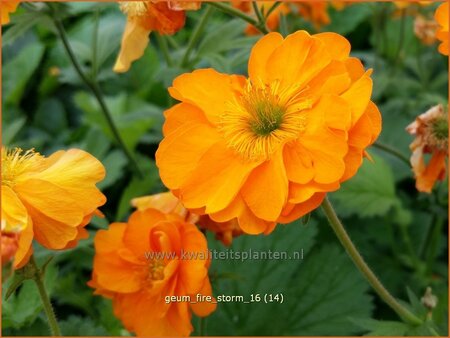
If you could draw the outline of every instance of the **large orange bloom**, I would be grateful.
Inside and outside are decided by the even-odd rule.
[[[444,112],[442,105],[438,105],[433,107],[426,112],[417,117],[415,121],[409,125],[406,129],[409,133],[416,136],[415,140],[411,143],[410,148],[412,150],[411,163],[416,179],[416,187],[418,191],[430,193],[436,181],[445,179],[446,170],[446,159],[448,155],[448,114]],[[427,165],[425,163],[425,154],[430,153],[431,157]]]
[[[216,303],[205,301],[194,304],[180,298],[175,302],[166,303],[166,298],[188,296],[191,302],[195,302],[198,294],[213,297],[208,276],[209,258],[207,254],[207,243],[205,238],[194,224],[186,222],[176,214],[165,214],[155,209],[146,209],[132,213],[127,223],[112,223],[108,230],[100,230],[95,237],[95,251],[93,277],[89,284],[96,289],[96,293],[113,299],[114,314],[121,319],[126,329],[140,336],[188,336],[193,330],[191,323],[192,312],[199,316],[207,316],[215,309]],[[186,256],[190,255],[191,259],[183,258],[183,251]]]
[[[215,234],[216,239],[220,240],[223,244],[228,246],[231,245],[233,238],[241,235],[242,231],[239,227],[237,221],[233,220],[226,222],[215,222],[207,215],[200,216],[187,210],[181,203],[179,199],[170,192],[166,192],[153,195],[135,198],[131,202],[133,206],[138,208],[138,210],[145,210],[149,208],[153,208],[165,213],[174,213],[178,215],[188,222],[196,224],[202,229],[210,231]]]
[[[298,31],[284,39],[279,33],[270,33],[259,40],[253,48],[249,62],[249,77],[223,74],[210,69],[203,69],[182,75],[175,79],[169,93],[181,102],[165,112],[164,137],[156,153],[156,160],[163,182],[182,201],[183,205],[197,213],[208,214],[214,221],[223,222],[237,218],[240,227],[248,234],[271,233],[277,222],[289,223],[319,206],[327,192],[338,189],[341,182],[353,176],[361,164],[366,147],[373,143],[380,131],[381,119],[377,107],[370,100],[372,89],[371,71],[366,72],[358,59],[349,57],[350,43],[343,37],[334,33],[310,35],[304,31]]]
[[[442,42],[439,46],[439,52],[444,55],[449,55],[449,37],[448,39],[449,33],[449,6],[448,2],[444,2],[446,3],[441,4],[436,11],[435,16],[436,21],[439,23],[440,27],[436,33],[436,38]]]
[[[290,9],[288,5],[283,3],[273,10],[266,19],[267,28],[271,31],[277,30],[279,23],[281,15],[285,15],[289,13]],[[246,13],[250,13],[256,17],[256,15],[253,11],[253,9],[250,1],[241,1],[233,0],[232,5],[237,8]],[[267,13],[270,9],[277,1],[258,1],[257,3],[262,13]],[[257,35],[262,33],[252,25],[249,24],[244,32],[248,35]]]
[[[10,16],[9,18],[10,13],[14,13],[19,5],[20,1],[13,1],[1,0],[0,3],[0,11],[1,13],[0,24],[5,25],[3,24],[8,24],[10,21]]]
[[[154,31],[164,35],[171,35],[175,33],[183,27],[185,22],[185,14],[184,9],[198,9],[201,4],[200,2],[170,1],[131,1],[127,2],[120,2],[120,6],[122,10],[127,16],[127,23],[123,34],[121,48],[116,63],[114,67],[114,71],[119,73],[128,71],[132,62],[137,60],[143,55],[148,43],[149,34]]]
[[[27,261],[33,250],[31,246],[33,238],[47,249],[63,249],[75,246],[78,240],[89,236],[84,226],[88,224],[92,216],[99,213],[97,208],[105,203],[106,198],[94,185],[105,177],[105,171],[103,165],[91,155],[81,150],[75,149],[56,152],[47,158],[31,150],[24,152],[20,149],[8,150],[2,147],[1,228],[4,233],[20,233],[19,243],[14,262],[16,268],[23,266]]]

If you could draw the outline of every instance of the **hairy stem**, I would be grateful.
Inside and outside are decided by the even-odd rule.
[[[44,284],[42,271],[38,268],[33,256],[31,256],[29,262],[28,261],[29,268],[33,273],[33,280],[37,286],[42,303],[47,317],[50,330],[52,336],[61,336],[61,332],[49,297]]]
[[[391,307],[404,321],[413,325],[418,325],[422,324],[422,320],[420,319],[399,303],[386,289],[366,263],[353,243],[327,197],[326,197],[322,204],[322,208],[327,217],[330,224],[344,248],[353,261],[357,268],[366,279],[375,291],[382,299],[385,303]]]
[[[372,146],[392,155],[409,166],[411,166],[410,161],[407,157],[402,154],[401,152],[394,148],[385,144],[379,142],[375,142]]]

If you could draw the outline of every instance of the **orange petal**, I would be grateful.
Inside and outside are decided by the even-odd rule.
[[[219,134],[212,128],[204,124],[196,123],[186,123],[170,134],[162,140],[156,153],[156,163],[160,170],[160,175],[161,179],[168,188],[173,189],[178,189],[186,181],[189,176],[198,165],[198,163],[202,157],[214,144],[220,140]]]
[[[341,60],[344,61],[349,57],[351,46],[349,42],[346,38],[339,34],[331,32],[323,32],[325,33],[314,34],[313,37],[322,41],[327,47],[327,52],[331,55],[333,59]]]
[[[15,254],[14,261],[13,265],[16,270],[24,266],[29,260],[33,252],[32,243],[34,235],[33,232],[33,224],[31,218],[29,218],[28,223],[24,230],[20,233],[18,245],[18,248]]]
[[[262,164],[254,170],[241,190],[243,198],[250,209],[256,216],[267,221],[275,221],[279,216],[287,200],[288,192],[288,181],[282,155],[282,151],[278,151],[277,153],[273,154],[272,158]]]
[[[277,221],[284,224],[290,223],[302,217],[315,209],[319,207],[326,195],[326,193],[316,193],[309,199],[302,203],[298,204],[297,203],[293,209],[290,205],[287,205],[286,210],[290,210],[286,213],[283,213]]]
[[[126,24],[122,39],[120,51],[115,64],[113,70],[118,73],[122,73],[128,71],[130,67],[132,62],[142,57],[147,46],[149,41],[149,35],[151,31],[140,25],[138,20],[134,20],[133,18],[129,18]]]
[[[284,147],[283,154],[286,171],[288,179],[293,182],[300,183],[306,183],[312,180],[314,176],[314,169],[312,159],[307,150],[302,146],[300,142],[296,141],[288,144]]]
[[[208,150],[198,164],[197,168],[181,188],[181,199],[187,208],[198,208],[206,206],[206,213],[215,213],[227,207],[233,200],[246,180],[252,169],[256,167],[260,162],[251,162],[243,160],[234,153],[234,151],[226,147],[221,140]]]
[[[209,121],[214,124],[219,124],[221,115],[227,110],[227,104],[234,101],[237,93],[241,91],[246,80],[243,76],[223,74],[211,69],[200,69],[190,73],[186,73],[179,76],[173,81],[173,87],[169,87],[169,92],[172,97],[176,99],[196,106],[202,110]]]

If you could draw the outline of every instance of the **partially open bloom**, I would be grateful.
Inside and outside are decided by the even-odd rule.
[[[448,115],[441,104],[433,107],[426,112],[417,117],[415,121],[409,125],[406,129],[409,133],[416,136],[415,140],[411,143],[410,148],[412,150],[411,163],[416,179],[416,187],[418,191],[430,193],[436,181],[445,179],[446,170],[446,159],[448,155]],[[427,165],[425,162],[425,154],[432,154]]]
[[[444,3],[440,5],[436,11],[435,16],[436,21],[438,22],[440,26],[436,34],[437,39],[442,42],[439,46],[439,52],[444,55],[449,55],[449,6],[448,2],[444,2]]]
[[[421,40],[423,44],[427,45],[431,45],[436,42],[436,33],[439,26],[437,22],[433,19],[428,19],[421,15],[417,15],[414,22],[414,32],[417,38]]]
[[[0,9],[1,15],[0,24],[5,25],[3,24],[7,24],[11,21],[9,16],[10,14],[15,12],[20,2],[21,1],[13,1],[4,0],[0,1]]]
[[[378,136],[381,126],[380,112],[370,98],[372,90],[371,70],[366,72],[358,59],[349,57],[350,43],[343,37],[334,33],[310,35],[304,31],[299,31],[284,38],[279,33],[270,33],[259,40],[252,50],[249,62],[249,77],[219,73],[212,69],[202,69],[176,77],[169,92],[179,103],[165,112],[164,137],[156,153],[156,160],[162,181],[182,202],[185,207],[199,214],[208,214],[215,222],[226,222],[236,218],[242,231],[250,234],[271,233],[277,222],[288,223],[308,213],[320,205],[327,192],[337,190],[341,182],[353,176],[361,165],[365,150]]]
[[[56,152],[47,158],[32,150],[24,151],[18,149],[8,150],[2,147],[1,226],[2,232],[19,234],[18,248],[15,257],[14,264],[16,268],[23,266],[27,261],[33,250],[31,245],[33,238],[40,244],[49,249],[64,249],[75,246],[78,240],[87,237],[89,233],[84,229],[94,214],[99,214],[97,208],[105,203],[106,198],[94,185],[105,177],[105,170],[101,163],[92,156],[84,151],[76,149]]]
[[[171,35],[175,33],[183,27],[185,22],[185,14],[184,9],[198,9],[201,3],[200,2],[180,1],[129,1],[127,2],[120,2],[120,8],[127,16],[127,21],[122,39],[121,48],[116,63],[114,67],[114,71],[119,73],[128,71],[132,62],[138,60],[144,53],[149,41],[149,34],[154,31],[164,35]]]
[[[209,258],[206,239],[194,224],[187,222],[176,214],[166,214],[154,209],[136,210],[130,217],[127,223],[112,223],[108,230],[99,230],[95,238],[95,252],[92,281],[88,284],[95,288],[97,294],[112,298],[115,315],[120,318],[127,330],[141,336],[188,336],[193,330],[191,323],[192,312],[199,316],[207,316],[216,308],[208,276]],[[199,301],[197,294],[210,299],[203,298]]]
[[[266,19],[267,28],[271,31],[277,30],[279,23],[281,15],[285,15],[289,13],[290,9],[288,5],[284,3],[282,3],[272,11]],[[246,13],[250,13],[256,17],[256,15],[254,12],[250,1],[237,1],[232,1],[232,5],[237,8]],[[265,15],[272,7],[277,1],[258,1],[257,3],[260,10]],[[252,25],[248,25],[245,31],[247,35],[255,35],[260,34],[259,30]]]
[[[233,220],[225,222],[215,222],[207,215],[200,216],[187,210],[181,203],[179,199],[170,192],[166,192],[153,195],[136,198],[133,199],[131,203],[141,211],[150,208],[156,209],[165,213],[174,213],[178,215],[188,222],[196,224],[202,229],[213,232],[218,240],[222,241],[223,244],[228,246],[231,245],[233,238],[241,235],[242,231],[239,227],[237,221]]]

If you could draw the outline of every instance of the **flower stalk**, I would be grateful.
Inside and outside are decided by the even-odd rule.
[[[95,79],[89,79],[84,72],[81,67],[70,45],[63,25],[57,14],[55,7],[51,3],[47,3],[50,9],[51,18],[56,28],[65,50],[76,72],[87,87],[91,90],[99,105],[103,114],[116,141],[124,153],[135,172],[142,178],[143,174],[136,161],[123,140],[103,97],[103,95],[97,82]]]
[[[339,219],[332,205],[326,196],[322,204],[322,208],[328,220],[336,235],[348,254],[351,258],[358,269],[375,291],[382,299],[389,306],[406,322],[413,325],[419,325],[423,324],[423,321],[399,303],[389,292],[383,285],[364,260],[350,238],[343,225]]]
[[[50,330],[52,336],[61,336],[61,332],[54,311],[49,297],[44,284],[44,276],[43,269],[39,269],[35,261],[34,256],[31,256],[29,261],[25,267],[27,271],[27,275],[34,281],[38,289],[41,300],[47,317],[48,323]]]
[[[215,2],[208,2],[209,5],[217,8],[223,12],[224,12],[232,16],[241,18],[242,19],[255,27],[264,34],[268,34],[269,32],[266,26],[265,21],[266,20],[260,21],[255,19],[239,10],[232,7],[231,6],[221,2],[217,2],[213,1]]]

